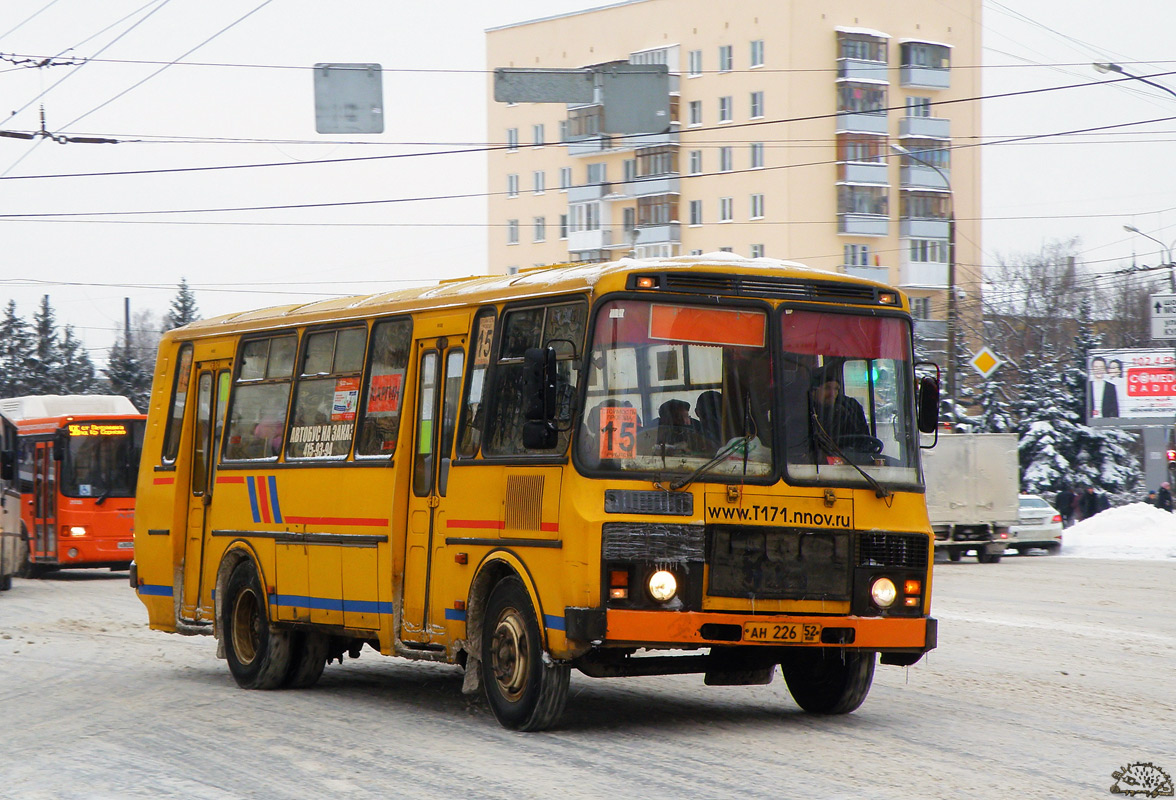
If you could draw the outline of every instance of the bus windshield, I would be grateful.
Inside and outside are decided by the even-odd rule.
[[[586,400],[576,455],[583,468],[602,471],[688,474],[703,469],[710,477],[721,476],[762,482],[773,474],[770,419],[771,389],[767,310],[735,306],[694,306],[639,300],[614,300],[599,306],[590,354]]]
[[[123,498],[135,496],[144,425],[142,420],[71,421],[65,428],[68,445],[62,459],[60,489],[63,495],[72,497]]]
[[[917,449],[912,396],[914,383],[909,326],[902,318],[784,309],[782,313],[782,379],[780,389],[785,445],[785,473],[793,483],[866,484],[865,470],[879,483],[918,484]]]

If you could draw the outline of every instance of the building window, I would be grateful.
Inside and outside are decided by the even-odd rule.
[[[568,140],[569,130],[569,121],[565,119],[558,122],[559,140],[561,142],[565,142]]]
[[[764,144],[761,142],[750,143],[750,164],[751,168],[764,168]]]
[[[760,193],[751,194],[750,213],[750,219],[760,219],[764,217],[764,195]]]
[[[903,219],[931,219],[948,220],[950,215],[950,199],[948,195],[937,193],[903,192],[901,197],[900,214]]]
[[[838,85],[838,111],[845,113],[868,113],[886,115],[886,89],[877,85],[858,83],[843,83]]]
[[[703,252],[701,249],[693,249],[689,251],[689,255],[694,256],[701,256]]]
[[[703,170],[702,165],[702,150],[691,150],[689,153],[689,174],[694,175],[701,174]]]
[[[912,316],[918,319],[930,319],[930,297],[910,298]]]
[[[697,226],[702,224],[702,200],[691,200],[689,206],[689,224],[693,226]]]
[[[839,34],[839,58],[886,63],[886,40],[866,35]]]
[[[559,186],[562,191],[566,191],[572,184],[572,167],[561,167],[559,171]]]
[[[950,69],[950,62],[951,48],[944,45],[918,42],[906,42],[901,44],[901,67],[919,67],[937,69]]]
[[[622,210],[622,224],[624,232],[627,234],[635,230],[636,226],[636,207],[627,207]]]
[[[569,207],[570,218],[569,223],[571,232],[592,231],[600,229],[600,206],[598,202],[573,205]]]
[[[559,216],[559,237],[562,241],[568,239],[568,214],[564,213]]]
[[[718,65],[719,72],[730,72],[733,68],[733,48],[729,45],[719,46]]]
[[[623,162],[623,178],[624,182],[631,182],[638,176],[637,167],[637,159],[625,159]]]
[[[905,103],[906,111],[908,117],[918,117],[927,118],[931,116],[931,98],[927,97],[908,96]]]
[[[534,146],[543,146],[545,143],[545,128],[544,124],[535,124],[532,126],[533,130],[533,142]]]
[[[869,246],[862,244],[846,244],[843,248],[843,261],[846,266],[869,266]]]
[[[541,194],[545,193],[545,171],[540,170],[533,172],[533,194]]]
[[[838,214],[863,214],[887,216],[889,212],[887,187],[843,185],[838,185]]]
[[[761,91],[751,92],[750,99],[750,116],[753,118],[759,118],[764,116],[764,93]]]
[[[750,42],[750,67],[754,68],[763,66],[764,62],[764,40],[754,40]]]
[[[901,155],[900,162],[903,167],[926,167],[931,164],[942,170],[950,170],[950,151],[944,143],[920,141],[916,143],[912,142],[904,142],[904,148],[910,153]]]
[[[518,150],[518,128],[509,128],[507,131],[507,150],[513,152]]]
[[[733,118],[733,96],[724,96],[719,98],[719,122],[730,122]]]
[[[533,242],[544,242],[546,239],[546,220],[544,216],[539,216],[534,218],[533,223]]]
[[[607,165],[603,162],[594,162],[587,165],[587,185],[593,185],[602,184],[607,182]]]
[[[642,177],[671,174],[677,174],[678,170],[676,159],[678,148],[674,146],[649,148],[639,151],[636,159],[637,175]]]
[[[688,52],[688,77],[699,77],[702,73],[702,50],[693,50]]]
[[[910,239],[909,245],[910,261],[922,263],[937,263],[944,264],[949,262],[949,252],[948,241],[944,240]]]
[[[734,252],[733,248],[729,246],[724,246],[719,248],[720,253],[721,252],[727,252],[729,253]]]
[[[702,102],[697,100],[695,101],[690,101],[688,107],[688,117],[689,123],[687,124],[694,126],[702,124]]]
[[[763,258],[765,255],[765,248],[764,244],[752,244],[750,247],[750,258]]]
[[[507,245],[514,245],[518,244],[519,228],[519,224],[517,219],[509,219],[507,222]]]
[[[837,140],[837,160],[844,162],[875,163],[882,163],[884,159],[883,152],[885,141],[882,137],[847,134],[840,134]]]
[[[729,172],[733,170],[733,146],[724,146],[719,148],[720,160],[720,172]]]
[[[508,197],[517,197],[519,193],[519,176],[516,174],[507,174],[507,193]]]
[[[721,197],[719,200],[719,222],[729,222],[733,221],[733,198],[729,197]]]
[[[678,220],[678,195],[660,195],[656,196],[638,198],[637,205],[637,221],[639,226],[662,225]]]
[[[629,59],[629,63],[634,64],[668,64],[669,60],[669,48],[657,48],[653,49],[632,53]]]

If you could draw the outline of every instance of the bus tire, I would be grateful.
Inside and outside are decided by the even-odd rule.
[[[327,635],[314,631],[296,631],[289,635],[291,640],[289,670],[283,685],[287,688],[299,689],[312,687],[321,677],[327,661],[330,641]]]
[[[9,591],[12,587],[12,574],[6,574],[0,577],[0,591]]]
[[[806,712],[827,715],[851,713],[863,703],[871,686],[875,668],[875,653],[831,648],[800,648],[781,664],[781,669],[790,692],[799,706]]]
[[[955,562],[959,562],[962,557],[962,551],[958,549],[952,549],[948,551],[948,557],[950,561]]]
[[[272,630],[269,625],[267,599],[252,560],[245,559],[234,568],[226,584],[221,620],[225,646],[225,653],[230,671],[238,685],[247,689],[272,689],[280,687],[288,676],[291,659],[291,645],[289,632]]]
[[[518,577],[512,575],[496,584],[489,595],[482,631],[482,656],[480,666],[487,700],[496,718],[504,728],[523,731],[544,730],[560,717],[566,703],[570,669],[569,665],[553,662],[545,653],[535,611],[524,585]]]

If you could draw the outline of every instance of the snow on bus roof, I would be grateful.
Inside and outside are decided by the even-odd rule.
[[[140,413],[127,397],[113,395],[39,395],[0,399],[0,413],[14,422],[29,419],[37,419],[70,415],[107,414],[129,414],[136,415]]]
[[[526,269],[514,274],[472,276],[441,281],[435,286],[401,289],[376,294],[327,299],[308,303],[285,305],[228,314],[191,323],[186,328],[195,329],[233,323],[274,321],[294,315],[359,309],[407,300],[434,301],[456,300],[475,293],[538,290],[551,286],[581,283],[584,288],[592,288],[604,275],[638,269],[661,270],[712,266],[762,270],[800,272],[811,278],[846,277],[830,271],[812,267],[796,262],[764,257],[749,258],[730,252],[722,251],[699,255],[656,258],[624,258],[610,262],[575,263]]]

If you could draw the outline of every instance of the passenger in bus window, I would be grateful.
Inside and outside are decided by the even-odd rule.
[[[697,428],[699,432],[711,445],[718,446],[725,441],[722,431],[722,395],[719,391],[711,390],[700,394],[695,404],[695,413],[697,417]]]

